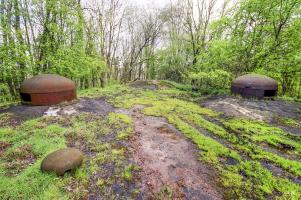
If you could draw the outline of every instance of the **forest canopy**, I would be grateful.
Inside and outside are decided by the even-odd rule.
[[[115,82],[124,83],[139,79],[163,79],[185,84],[191,84],[201,92],[206,93],[215,90],[227,90],[230,86],[231,81],[238,76],[249,73],[257,73],[267,75],[277,80],[280,87],[279,94],[301,99],[301,0],[173,0],[162,8],[144,8],[129,2],[120,0],[0,0],[0,102],[11,101],[18,98],[18,89],[23,80],[37,74],[46,73],[56,73],[69,78],[76,82],[78,88],[84,88],[104,86],[109,82]]]

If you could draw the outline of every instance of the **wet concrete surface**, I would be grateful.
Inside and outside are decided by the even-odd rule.
[[[218,112],[223,112],[226,116],[235,117],[246,117],[252,119],[266,121],[272,121],[276,115],[285,118],[291,118],[299,120],[301,119],[301,103],[293,102],[287,102],[279,100],[263,100],[249,99],[230,97],[212,97],[207,99],[201,103],[202,106],[210,108]]]
[[[108,103],[106,101],[104,98],[91,99],[89,98],[80,98],[80,99],[70,104],[66,105],[61,105],[49,107],[49,108],[44,114],[47,116],[67,115],[71,115],[81,113],[90,113],[102,115],[104,117],[105,117],[110,114],[109,113],[114,111],[114,107]]]
[[[278,100],[263,100],[249,99],[230,97],[212,97],[204,100],[201,104],[203,106],[211,109],[215,111],[223,113],[224,117],[233,117],[246,118],[254,120],[263,121],[280,128],[289,133],[296,135],[301,135],[301,128],[296,127],[284,125],[285,124],[280,123],[278,118],[284,118],[293,119],[300,123],[300,127],[301,127],[301,103],[293,102],[289,102]]]
[[[49,106],[36,106],[22,105],[18,105],[16,106],[12,106],[8,108],[2,109],[0,110],[0,114],[3,113],[11,113],[19,120],[25,121],[31,119],[42,117],[44,114],[49,108]]]
[[[88,98],[81,98],[79,102],[80,103],[75,104],[74,106],[75,110],[79,111],[80,112],[85,112],[97,114],[100,114],[104,116],[107,116],[109,113],[114,111],[114,107],[105,100],[105,98],[90,99]]]
[[[114,111],[114,107],[106,102],[105,98],[98,98],[94,99],[86,98],[81,98],[71,102],[66,102],[58,105],[50,106],[40,106],[20,105],[16,105],[0,110],[0,114],[3,113],[12,113],[16,119],[24,121],[44,116],[59,116],[57,115],[66,116],[81,113],[88,113],[99,114],[106,117],[109,113]]]

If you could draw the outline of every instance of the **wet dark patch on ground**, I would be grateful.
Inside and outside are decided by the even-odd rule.
[[[109,113],[114,111],[114,107],[105,100],[105,98],[99,98],[93,99],[85,98],[81,98],[78,103],[74,105],[74,108],[80,112],[85,112],[97,114],[101,114],[103,116],[107,116]]]
[[[26,144],[22,146],[17,148],[11,152],[10,152],[6,155],[4,155],[1,159],[6,170],[6,175],[9,176],[16,176],[19,174],[31,164],[35,162],[36,158],[34,154],[32,153],[32,149],[31,145],[28,145]]]
[[[8,108],[0,110],[0,114],[3,113],[12,113],[14,116],[16,121],[24,121],[40,117],[42,117],[47,110],[48,110],[49,106],[36,106],[22,105],[18,105],[16,106],[12,106]]]
[[[14,128],[18,126],[22,123],[21,119],[17,118],[14,114],[10,113],[4,113],[0,114],[0,128],[3,127],[14,127]]]
[[[77,113],[88,113],[99,114],[106,117],[109,113],[114,111],[114,107],[105,100],[105,98],[94,98],[96,99],[88,98],[80,98],[80,99],[68,103],[68,102],[53,106],[41,106],[19,105],[14,105],[8,108],[0,110],[0,114],[11,114],[10,118],[3,122],[2,123],[0,119],[0,127],[4,127],[7,123],[11,127],[17,126],[23,121],[41,117],[46,115],[51,116],[62,116],[71,115]]]
[[[105,117],[109,115],[109,113],[113,112],[114,111],[114,107],[105,100],[105,98],[81,98],[69,104],[65,104],[49,107],[49,108],[44,114],[44,115],[49,116],[64,116],[64,117],[73,115],[77,115],[83,113],[89,113],[102,116]]]
[[[7,149],[11,146],[11,144],[7,142],[3,141],[0,141],[0,158],[2,155],[6,150]]]

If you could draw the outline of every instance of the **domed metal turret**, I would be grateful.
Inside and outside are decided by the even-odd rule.
[[[233,93],[242,95],[244,97],[254,97],[258,98],[271,97],[276,95],[278,88],[278,82],[273,79],[269,77],[263,75],[253,74],[249,74],[247,75],[241,76],[234,80],[231,87],[231,90]]]
[[[64,101],[70,101],[76,98],[76,87],[73,81],[64,77],[58,75],[50,74],[44,74],[42,75],[38,75],[26,80],[21,84],[20,91],[21,98],[22,102],[26,104],[37,105],[52,105],[57,104]]]

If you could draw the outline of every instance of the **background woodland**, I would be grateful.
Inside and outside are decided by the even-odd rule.
[[[37,74],[44,73],[56,73],[74,80],[80,89],[92,87],[97,87],[112,83],[125,83],[140,79],[162,79],[191,85],[200,92],[205,94],[220,93],[228,89],[233,78],[248,73],[256,73],[268,75],[276,79],[279,83],[280,89],[279,94],[297,99],[301,97],[301,0],[241,0],[237,1],[197,0],[184,0],[172,1],[163,8],[159,9],[145,9],[122,0],[0,0],[0,102],[12,101],[18,97],[18,89],[23,80]]]

